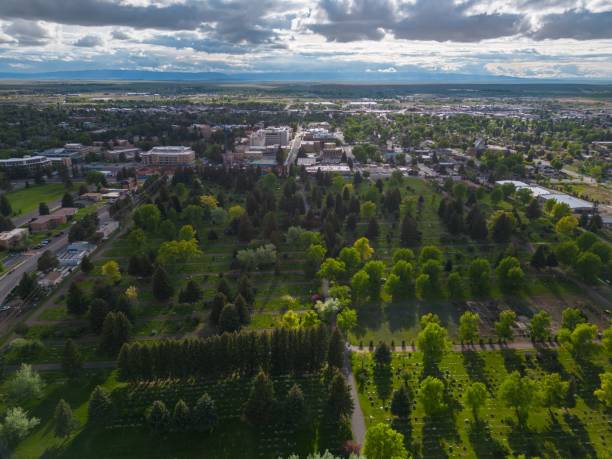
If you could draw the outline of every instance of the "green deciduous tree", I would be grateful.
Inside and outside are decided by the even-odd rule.
[[[442,327],[437,323],[429,321],[418,335],[417,340],[417,347],[423,354],[424,363],[431,365],[437,365],[450,347],[446,329]]]
[[[28,413],[20,407],[15,407],[7,409],[4,420],[0,425],[0,437],[7,446],[11,447],[15,445],[29,434],[31,430],[35,428],[40,422],[38,418],[32,417],[33,418],[28,417]]]
[[[569,389],[569,381],[564,381],[558,373],[550,373],[545,375],[539,382],[540,390],[540,400],[543,406],[549,409],[552,417],[552,408],[558,408],[564,406]]]
[[[472,292],[477,295],[487,295],[490,289],[491,277],[491,268],[488,260],[481,258],[476,258],[471,263],[468,272]]]
[[[133,219],[136,225],[145,231],[150,232],[155,231],[161,220],[161,214],[158,208],[153,204],[145,204],[140,206],[134,211],[133,215]]]
[[[486,387],[483,383],[479,382],[473,382],[465,391],[463,397],[463,401],[466,406],[471,410],[475,421],[479,421],[479,411],[483,408],[486,403],[488,396],[488,392]]]
[[[532,340],[538,342],[544,341],[550,337],[551,319],[550,314],[545,311],[540,311],[532,316],[530,321],[529,326],[530,335]]]
[[[110,260],[103,265],[101,271],[104,277],[106,282],[111,285],[117,284],[121,279],[121,274],[119,266],[117,262],[113,260]]]
[[[9,398],[14,401],[28,400],[40,397],[42,395],[43,383],[39,374],[33,370],[31,365],[22,363],[18,370],[15,373],[6,383],[6,392]]]
[[[480,318],[479,314],[474,312],[466,311],[461,316],[459,322],[459,337],[462,342],[468,342],[472,343],[478,339],[479,334],[479,330]]]
[[[497,335],[500,340],[505,341],[511,341],[513,338],[513,327],[516,321],[516,313],[511,310],[503,310],[499,315],[499,319],[495,323],[495,330]]]
[[[404,459],[408,457],[407,451],[404,445],[404,436],[400,433],[394,430],[388,425],[381,423],[371,427],[367,430],[364,448],[364,453],[368,459]]]
[[[612,408],[612,372],[607,372],[599,375],[601,383],[599,388],[594,391],[594,395],[608,408]]]
[[[515,257],[508,256],[502,259],[497,266],[496,271],[501,289],[508,291],[515,291],[521,288],[524,278],[524,273],[521,268],[519,260]]]
[[[428,375],[421,383],[418,396],[424,411],[427,416],[431,416],[439,413],[447,407],[444,401],[444,383],[437,378]]]
[[[578,256],[575,265],[575,269],[585,282],[590,283],[596,283],[597,279],[601,272],[603,267],[603,264],[599,256],[591,252],[584,252]]]
[[[537,383],[525,375],[523,378],[517,370],[508,375],[499,387],[499,398],[508,406],[514,409],[518,420],[521,425],[525,424],[530,409],[536,401],[537,397]]]

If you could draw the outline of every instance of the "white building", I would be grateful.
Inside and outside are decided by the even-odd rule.
[[[0,248],[7,249],[15,249],[20,248],[24,246],[26,241],[29,234],[28,229],[24,228],[15,228],[15,229],[8,231],[0,233]]]
[[[44,156],[27,156],[27,155],[21,158],[11,158],[3,160],[0,160],[0,169],[8,170],[13,169],[26,169],[30,172],[35,172],[47,168],[51,166],[51,161]]]
[[[192,166],[195,162],[195,153],[191,148],[183,146],[156,146],[147,152],[142,154],[141,157],[143,164],[150,166]]]
[[[251,134],[250,141],[250,146],[260,146],[262,147],[274,145],[283,146],[287,146],[291,137],[292,131],[290,127],[269,127],[271,128],[261,129]]]

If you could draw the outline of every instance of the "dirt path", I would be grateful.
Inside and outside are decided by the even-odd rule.
[[[557,343],[534,343],[530,341],[523,340],[502,344],[492,343],[494,344],[454,344],[451,348],[452,352],[475,352],[501,350],[509,350],[507,349],[522,350],[555,349],[558,347]],[[416,350],[415,346],[408,345],[404,347],[397,346],[396,345],[392,352],[415,352]],[[354,352],[370,352],[369,348],[365,346],[361,348],[355,345],[350,345],[349,349]]]
[[[347,352],[345,352],[345,359],[343,371],[347,379],[350,389],[352,400],[353,400],[354,408],[351,418],[351,428],[354,440],[361,446],[363,446],[365,441],[366,428],[364,415],[359,402],[357,385],[352,370],[350,360],[350,353],[347,347]]]

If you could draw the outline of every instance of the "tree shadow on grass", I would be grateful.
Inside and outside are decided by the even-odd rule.
[[[486,365],[484,359],[479,352],[472,351],[466,351],[462,353],[463,363],[466,370],[470,379],[474,381],[482,382],[490,389],[491,384],[487,377],[485,373],[485,369]]]
[[[403,302],[395,302],[387,304],[385,312],[387,321],[389,325],[389,329],[393,332],[414,327],[416,323],[416,311],[413,303]]]
[[[485,458],[496,457],[501,458],[506,457],[509,453],[505,445],[491,435],[491,431],[490,427],[485,421],[480,420],[470,422],[468,429],[468,436],[477,458],[487,457]]]
[[[448,457],[448,453],[444,448],[444,440],[455,443],[461,441],[456,429],[454,416],[450,415],[448,411],[434,416],[427,416],[424,420],[422,435],[423,442],[422,447],[422,458],[436,458],[436,459]]]
[[[600,374],[604,373],[604,368],[590,361],[582,359],[575,359],[578,366],[578,378],[579,378],[577,390],[578,394],[591,409],[599,405],[599,400],[595,397],[594,392],[600,385]]]
[[[525,362],[521,355],[514,349],[502,349],[502,355],[504,360],[504,364],[508,373],[515,371],[519,371],[522,375],[524,373],[526,366]]]
[[[409,419],[403,419],[395,418],[392,422],[392,428],[398,432],[404,435],[404,445],[407,451],[413,451],[414,445],[412,441],[412,427],[410,423]]]
[[[564,419],[573,432],[572,441],[569,445],[569,449],[575,449],[584,453],[583,456],[570,456],[573,457],[597,457],[597,453],[591,444],[589,435],[581,420],[576,416],[565,412]],[[563,432],[567,435],[569,433]]]
[[[537,432],[531,430],[528,426],[520,424],[514,421],[510,421],[511,429],[507,436],[509,444],[514,455],[522,454],[528,457],[540,457],[541,447]]]
[[[373,330],[380,328],[384,319],[383,309],[381,303],[368,303],[357,308],[358,312],[358,323],[354,334],[359,337],[362,337],[368,329]]]
[[[569,457],[573,458],[592,457],[596,457],[596,453],[590,445],[584,443],[575,433],[565,430],[558,420],[557,415],[550,416],[550,423],[547,428],[542,434],[545,440],[545,445],[555,446],[555,455],[559,457]]]

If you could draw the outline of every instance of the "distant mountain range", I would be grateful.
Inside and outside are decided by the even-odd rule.
[[[137,81],[178,81],[211,82],[275,82],[349,82],[406,83],[421,84],[432,83],[436,84],[451,83],[531,83],[610,83],[610,81],[587,79],[544,79],[522,78],[506,76],[465,74],[421,71],[399,71],[389,72],[379,71],[359,72],[355,71],[343,72],[320,71],[306,72],[261,72],[239,73],[205,72],[162,72],[138,70],[123,70],[103,69],[97,70],[39,72],[0,72],[0,80],[56,81],[61,80],[98,81],[102,80]]]

